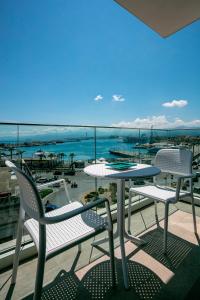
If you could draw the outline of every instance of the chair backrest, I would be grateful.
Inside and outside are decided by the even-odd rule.
[[[39,221],[41,217],[45,216],[44,215],[44,211],[41,199],[37,189],[34,183],[31,178],[27,175],[20,169],[16,167],[13,163],[7,160],[6,160],[5,164],[10,168],[13,170],[16,175],[18,184],[19,184],[20,190],[20,198],[22,206],[26,213],[31,217]]]
[[[192,173],[192,158],[193,156],[191,151],[190,150],[180,149],[162,149],[157,152],[155,159],[155,166],[161,169],[162,172],[171,173],[177,175],[191,175]]]
[[[30,177],[33,182],[35,182],[35,181],[31,172],[31,171],[28,166],[24,159],[23,160],[22,158],[21,163],[22,168],[21,168],[24,172],[27,176],[28,174],[29,179]]]

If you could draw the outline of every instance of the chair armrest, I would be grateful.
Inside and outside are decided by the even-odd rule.
[[[186,175],[182,175],[178,176],[178,180],[189,178],[193,178],[197,175],[195,174],[190,174]]]
[[[51,217],[44,216],[43,218],[40,218],[39,222],[43,224],[52,224],[61,222],[67,220],[71,218],[88,210],[89,210],[94,207],[97,206],[102,203],[106,203],[106,207],[108,211],[109,214],[110,212],[109,203],[107,199],[103,198],[105,199],[100,199],[96,200],[92,203],[90,203],[88,204],[73,210],[74,211],[69,212],[59,215]]]
[[[68,198],[68,202],[71,203],[70,197],[69,194],[66,183],[64,178],[60,178],[62,179],[59,179],[42,184],[38,185],[37,186],[38,190],[43,189],[41,188],[46,187],[52,185],[56,183],[58,183],[62,182],[64,186],[65,194],[66,192],[66,197]]]
[[[62,182],[65,183],[65,181],[62,177],[62,179],[58,179],[53,181],[48,182],[37,185],[38,190],[39,189],[47,186],[53,185],[53,184]]]

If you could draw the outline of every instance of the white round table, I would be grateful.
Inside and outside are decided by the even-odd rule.
[[[145,242],[139,238],[129,234],[125,229],[124,201],[125,199],[124,195],[125,187],[125,179],[133,179],[149,177],[156,176],[161,172],[159,168],[150,165],[142,164],[138,164],[129,168],[125,170],[118,170],[114,169],[106,164],[96,164],[90,165],[84,168],[84,172],[89,175],[95,177],[102,177],[106,178],[117,179],[117,230],[114,235],[115,237],[119,236],[122,261],[122,265],[124,282],[125,288],[129,288],[128,279],[128,274],[126,260],[125,250],[124,237],[138,244],[142,244]],[[102,243],[106,239],[100,240],[93,243],[95,245]]]

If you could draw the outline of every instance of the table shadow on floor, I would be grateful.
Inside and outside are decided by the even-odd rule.
[[[67,272],[64,270],[60,271],[52,282],[43,288],[42,300],[66,299],[70,300],[95,299],[134,299],[151,299],[159,292],[163,285],[161,279],[154,273],[143,265],[132,261],[128,261],[128,265],[130,289],[126,291],[123,284],[123,279],[121,265],[121,260],[116,260],[116,271],[117,285],[114,289],[112,286],[111,274],[110,261],[102,262],[90,269],[80,281],[74,272]],[[29,300],[33,298],[33,294],[32,294],[22,299]]]

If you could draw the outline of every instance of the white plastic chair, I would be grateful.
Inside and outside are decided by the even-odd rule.
[[[192,153],[190,150],[178,149],[162,149],[156,154],[154,166],[160,168],[162,172],[174,175],[177,177],[176,189],[169,188],[165,186],[161,186],[157,185],[155,176],[154,181],[154,185],[148,185],[140,187],[131,187],[129,201],[131,201],[131,196],[133,193],[136,194],[153,199],[155,204],[155,214],[157,225],[158,223],[157,206],[157,202],[161,202],[165,204],[164,225],[164,231],[163,250],[165,254],[167,251],[167,237],[168,223],[169,203],[175,203],[185,197],[191,197],[193,219],[194,225],[194,232],[197,233],[195,210],[193,194],[192,177],[193,179],[192,170]],[[181,184],[184,179],[189,179],[189,191],[185,191],[181,190]],[[130,218],[131,214],[129,210],[129,225],[130,223]],[[130,202],[129,205],[130,208]]]
[[[12,284],[16,283],[17,272],[22,238],[22,231],[24,226],[32,238],[36,246],[38,253],[38,260],[35,286],[34,299],[41,299],[45,261],[57,254],[76,245],[78,245],[85,240],[107,229],[108,230],[110,254],[110,259],[112,274],[112,279],[113,287],[115,284],[115,272],[114,257],[113,234],[113,229],[111,215],[108,200],[104,199],[97,200],[84,206],[79,202],[73,202],[58,209],[52,211],[48,213],[44,213],[42,202],[36,186],[29,176],[20,169],[15,166],[12,162],[6,160],[6,165],[15,172],[20,189],[20,209],[18,226],[16,247],[13,266],[12,280]],[[90,209],[104,202],[107,210],[107,221]],[[26,213],[31,219],[24,218]]]

